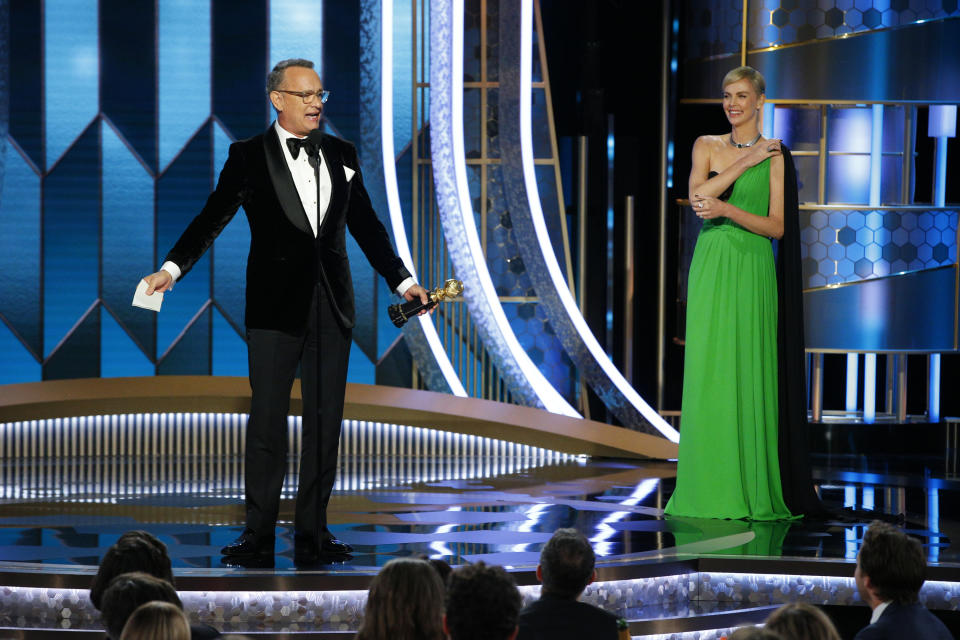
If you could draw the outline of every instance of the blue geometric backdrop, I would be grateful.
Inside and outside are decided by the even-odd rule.
[[[160,315],[131,306],[132,292],[141,276],[151,273],[211,192],[231,141],[261,133],[273,118],[264,90],[266,72],[279,59],[298,56],[313,59],[332,94],[326,113],[329,129],[350,140],[359,139],[359,3],[312,0],[246,0],[240,3],[185,0],[0,0],[0,22],[8,36],[0,38],[0,93],[10,104],[0,106],[0,384],[60,378],[168,374],[246,375],[246,349],[242,339],[243,283],[249,232],[241,210],[195,269],[166,296]],[[355,269],[359,319],[351,365],[351,381],[373,382],[374,362],[399,333],[388,323],[378,323],[377,283],[369,269]]]

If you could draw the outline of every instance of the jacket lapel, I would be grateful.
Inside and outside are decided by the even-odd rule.
[[[297,229],[312,236],[312,230],[281,148],[280,141],[275,128],[272,124],[263,137],[263,142],[267,168],[275,191],[284,213],[288,219]]]
[[[331,181],[331,190],[330,201],[321,226],[318,232],[318,238],[322,236],[326,229],[332,224],[330,219],[339,218],[346,201],[347,185],[342,156],[339,154],[337,145],[333,144],[329,135],[324,135],[320,145],[324,159],[327,163]]]

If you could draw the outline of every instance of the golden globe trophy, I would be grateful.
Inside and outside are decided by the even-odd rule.
[[[458,297],[464,290],[463,282],[455,279],[447,279],[443,287],[439,287],[429,292],[429,301],[425,304],[418,298],[399,304],[395,304],[388,307],[388,313],[393,324],[398,327],[402,327],[408,319],[418,314],[422,311],[431,309],[440,302]]]

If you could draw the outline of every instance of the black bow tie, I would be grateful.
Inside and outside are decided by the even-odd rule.
[[[318,146],[314,143],[305,138],[299,138],[291,137],[286,139],[286,143],[293,159],[297,159],[301,148],[305,150],[308,157],[313,157],[317,155],[319,150]]]

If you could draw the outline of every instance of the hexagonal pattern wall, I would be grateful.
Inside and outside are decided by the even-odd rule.
[[[802,268],[806,287],[815,287],[867,279],[952,264],[957,261],[957,237],[958,211],[937,209],[926,211],[915,208],[904,209],[860,210],[804,210],[800,211]]]
[[[747,48],[751,50],[810,41],[946,18],[960,15],[957,0],[748,0]],[[740,51],[742,36],[742,2],[738,0],[696,0],[686,4],[686,58],[694,59]]]

